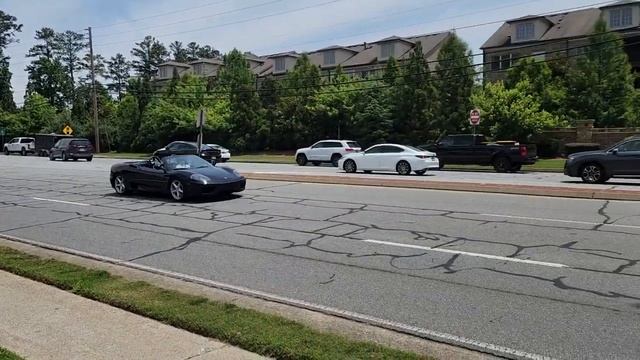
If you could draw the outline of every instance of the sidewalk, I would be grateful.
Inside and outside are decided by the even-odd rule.
[[[172,327],[164,324],[27,279],[0,270],[0,341],[0,345],[28,359],[49,359],[53,360],[84,359],[191,359],[199,360],[224,359],[236,360],[263,359],[262,357],[235,347]]]

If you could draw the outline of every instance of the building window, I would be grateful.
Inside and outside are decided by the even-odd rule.
[[[632,7],[626,7],[619,9],[614,9],[610,10],[610,27],[613,28],[627,27],[632,25]]]
[[[277,72],[281,72],[285,71],[285,58],[276,58],[275,61],[275,71]]]
[[[491,56],[490,61],[490,67],[492,71],[497,71],[506,70],[510,68],[513,64],[514,58],[514,54],[505,54],[499,55]]]
[[[195,74],[200,75],[204,75],[204,68],[203,64],[196,64],[193,66],[194,72]]]
[[[526,22],[528,23],[523,23],[517,24],[516,29],[516,40],[521,41],[527,40],[531,40],[535,38],[535,27],[533,22]]]
[[[335,51],[327,51],[323,53],[324,61],[324,65],[333,65],[336,63],[335,58]]]
[[[169,68],[168,66],[164,66],[159,68],[159,77],[161,78],[165,78],[169,77]]]
[[[395,54],[395,43],[386,43],[381,45],[381,59],[387,59],[394,56]]]

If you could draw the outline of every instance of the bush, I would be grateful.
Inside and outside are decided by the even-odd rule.
[[[595,151],[600,150],[600,144],[596,143],[569,143],[565,145],[565,150],[564,152],[566,156],[576,153],[580,152],[589,151]]]
[[[537,141],[537,155],[542,158],[552,158],[557,157],[560,153],[561,143],[558,139],[553,139],[545,138]]]

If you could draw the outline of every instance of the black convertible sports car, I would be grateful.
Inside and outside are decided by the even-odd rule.
[[[149,160],[116,164],[111,167],[110,180],[112,186],[118,194],[127,194],[134,190],[169,193],[174,200],[179,201],[199,196],[229,194],[244,191],[246,183],[246,179],[233,169],[225,167],[218,167],[195,155],[172,155],[164,157],[153,157]]]

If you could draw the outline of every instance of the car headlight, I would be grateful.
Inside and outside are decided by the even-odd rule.
[[[241,176],[240,172],[236,171],[238,170],[232,169],[233,174],[240,177]]]
[[[207,184],[211,181],[210,178],[204,175],[200,174],[195,174],[191,175],[190,179],[201,183],[206,185]]]

